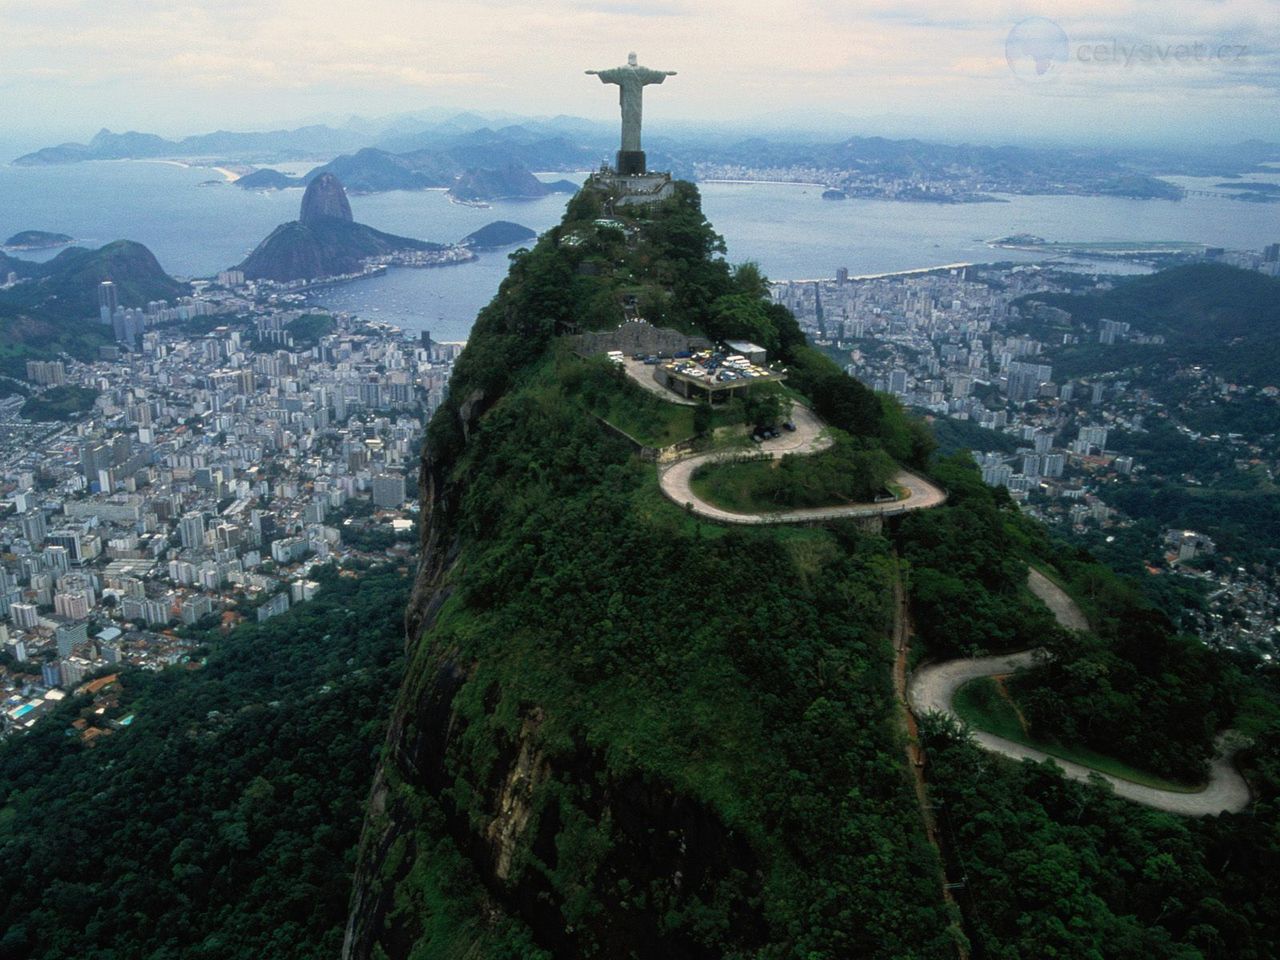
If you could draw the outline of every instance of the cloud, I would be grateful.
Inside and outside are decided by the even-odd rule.
[[[697,9],[690,4],[671,0],[569,0],[568,5],[571,9],[610,16],[643,17],[682,17],[694,15]]]
[[[148,118],[223,126],[218,109],[277,123],[298,108],[375,113],[431,104],[610,117],[611,105],[579,72],[620,62],[631,49],[653,66],[681,71],[646,107],[655,117],[726,118],[801,110],[973,118],[993,130],[1044,122],[1035,112],[1051,100],[1094,101],[1099,118],[1120,125],[1116,112],[1138,101],[1164,111],[1258,112],[1258,126],[1275,128],[1280,87],[1280,21],[1275,0],[1161,0],[1056,0],[798,0],[784,5],[760,0],[551,0],[536,5],[508,0],[363,0],[357,16],[345,0],[116,0],[0,0],[0,84],[8,90],[9,124],[36,121],[44,104],[62,115],[81,113],[87,130],[130,114],[137,126]],[[1145,65],[1116,69],[1076,60],[1046,89],[1029,93],[1008,70],[1003,48],[1011,26],[1032,15],[1057,21],[1073,43],[1238,43],[1249,48],[1241,62]]]

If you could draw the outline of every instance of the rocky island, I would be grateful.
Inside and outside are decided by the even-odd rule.
[[[73,237],[62,233],[57,233],[35,230],[25,230],[11,236],[0,245],[4,249],[11,251],[28,251],[48,249],[64,246],[75,242]]]
[[[277,170],[269,168],[262,168],[240,177],[233,181],[235,185],[243,189],[266,190],[274,190],[306,186],[305,178],[289,176]]]
[[[248,279],[285,282],[358,275],[373,261],[391,262],[400,257],[408,265],[436,265],[474,259],[474,253],[456,247],[393,235],[356,222],[343,186],[333,174],[325,173],[312,180],[303,197],[299,219],[280,225],[238,266]]]
[[[464,237],[459,244],[477,250],[497,249],[537,238],[536,232],[522,225],[509,221],[498,220],[492,222]]]
[[[542,182],[521,164],[510,164],[504,167],[496,169],[481,168],[468,171],[457,178],[448,191],[450,198],[463,202],[479,202],[516,199],[537,199],[552,193],[573,193],[578,187],[570,181],[561,180],[550,183]]]
[[[1235,182],[1222,182],[1215,185],[1216,189],[1228,191],[1232,199],[1254,202],[1280,202],[1280,184],[1262,181],[1239,181]]]

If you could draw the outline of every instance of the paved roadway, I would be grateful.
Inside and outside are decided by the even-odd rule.
[[[656,368],[652,365],[647,365],[630,357],[625,357],[623,364],[623,368],[626,374],[643,389],[665,401],[684,406],[698,406],[700,401],[682,397],[658,382],[654,377],[654,372]]]
[[[1083,781],[1098,775],[1111,784],[1116,794],[1139,804],[1177,814],[1192,816],[1215,815],[1224,812],[1240,812],[1250,803],[1249,788],[1232,763],[1233,750],[1221,741],[1205,789],[1192,793],[1162,790],[1118,778],[982,731],[973,730],[974,740],[986,749],[1013,759],[1052,760],[1070,778]],[[1019,653],[946,662],[919,668],[911,678],[908,691],[909,703],[917,718],[934,711],[958,719],[952,704],[955,693],[967,682],[984,677],[1005,675],[1030,666],[1043,654],[1039,651],[1024,651]],[[1029,572],[1028,585],[1048,606],[1062,625],[1071,629],[1086,629],[1087,622],[1079,609],[1065,592],[1036,570]]]
[[[738,451],[721,451],[684,458],[662,469],[659,478],[662,492],[679,506],[689,505],[696,515],[719,522],[752,525],[817,522],[841,519],[894,515],[937,506],[946,500],[945,492],[914,473],[902,469],[894,478],[894,482],[907,489],[909,494],[906,498],[883,503],[868,503],[753,514],[724,510],[700,498],[692,489],[691,482],[694,473],[702,464],[738,458]],[[828,448],[832,442],[825,432],[823,422],[809,409],[798,404],[792,407],[792,420],[798,428],[793,432],[783,432],[780,437],[761,443],[758,449],[776,458],[788,454],[812,454]]]

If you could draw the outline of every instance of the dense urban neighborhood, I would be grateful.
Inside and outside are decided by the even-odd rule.
[[[1104,556],[1119,539],[1148,576],[1182,577],[1183,594],[1200,598],[1180,611],[1183,627],[1214,644],[1251,649],[1269,659],[1276,654],[1275,612],[1280,608],[1280,589],[1271,557],[1263,564],[1238,542],[1223,556],[1216,530],[1168,525],[1135,533],[1138,491],[1167,481],[1209,497],[1216,482],[1231,485],[1233,474],[1269,487],[1280,460],[1274,425],[1245,413],[1257,405],[1280,410],[1280,383],[1238,383],[1209,365],[1179,364],[1164,385],[1152,382],[1151,371],[1130,364],[1135,347],[1160,352],[1166,337],[1117,318],[1072,327],[1068,313],[1045,302],[1056,296],[1098,295],[1116,287],[1117,275],[1057,269],[1050,263],[971,265],[860,279],[841,269],[834,279],[778,282],[771,285],[772,300],[791,309],[812,341],[823,346],[851,375],[930,417],[944,447],[971,451],[987,484],[1004,489],[1027,513]],[[1214,251],[1195,257],[1276,276],[1280,252],[1274,244],[1259,253]],[[1205,411],[1230,409],[1237,407],[1230,429],[1206,429]],[[1210,464],[1225,466],[1226,478],[1207,475]],[[1183,447],[1196,457],[1174,455]]]
[[[0,632],[4,732],[22,731],[76,690],[95,694],[98,716],[78,725],[87,742],[131,721],[112,712],[112,672],[118,667],[198,666],[197,632],[272,617],[315,595],[314,565],[353,558],[382,558],[409,553],[417,508],[414,474],[424,422],[442,398],[459,346],[408,338],[395,328],[307,310],[300,294],[280,285],[247,283],[232,271],[182,302],[126,311],[118,306],[110,282],[99,289],[103,322],[113,322],[117,346],[103,347],[97,361],[37,360],[27,362],[28,391],[0,401],[0,436],[4,505],[0,521]]]

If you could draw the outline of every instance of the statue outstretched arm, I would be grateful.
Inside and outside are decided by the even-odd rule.
[[[639,68],[635,70],[635,74],[642,85],[656,84],[660,84],[669,76],[675,75],[676,71],[662,71],[645,68]]]

